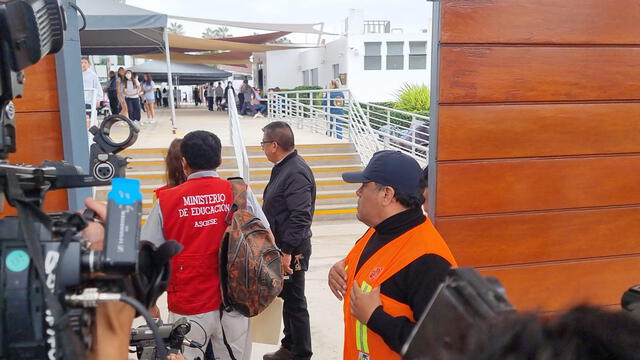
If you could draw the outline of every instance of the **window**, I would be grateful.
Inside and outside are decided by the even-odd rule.
[[[339,77],[339,64],[334,64],[332,65],[333,71],[333,79],[335,79]]]
[[[233,80],[243,80],[241,81],[248,80],[252,80],[252,75],[249,75],[240,73],[237,73],[233,74]]]
[[[318,68],[313,68],[315,69],[311,69],[311,85],[314,86],[318,86]]]
[[[123,56],[117,56],[117,65],[120,66],[125,66],[125,57]]]
[[[404,69],[404,59],[403,52],[404,42],[387,42],[387,46],[386,69],[389,70],[400,70]]]
[[[365,42],[364,70],[381,70],[381,42]]]
[[[426,45],[426,41],[422,42],[409,42],[410,51],[409,58],[409,69],[427,69]]]
[[[310,85],[309,70],[306,70],[302,72],[303,81],[303,85],[305,86],[309,86]]]

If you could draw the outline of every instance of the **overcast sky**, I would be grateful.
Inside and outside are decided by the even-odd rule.
[[[236,21],[278,23],[315,23],[324,22],[326,31],[338,33],[342,30],[344,21],[350,8],[363,9],[365,20],[390,20],[392,28],[402,28],[406,32],[418,32],[430,25],[431,9],[431,3],[426,0],[325,0],[319,1],[305,0],[172,0],[126,0],[127,4],[172,15]],[[180,22],[185,26],[186,35],[200,37],[206,27],[217,27],[213,25]],[[236,36],[248,35],[252,34],[254,30],[232,29],[231,33]],[[304,36],[292,39],[297,42],[304,41]],[[309,34],[309,41],[315,42],[316,38]]]

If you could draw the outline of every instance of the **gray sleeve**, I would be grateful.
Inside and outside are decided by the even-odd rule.
[[[163,223],[162,214],[160,210],[160,202],[161,201],[157,200],[148,216],[146,223],[142,227],[140,239],[150,241],[158,247],[167,241],[164,236],[163,231]]]
[[[247,189],[247,207],[249,211],[261,220],[263,224],[266,228],[270,229],[270,225],[262,209],[253,192],[249,186]]]

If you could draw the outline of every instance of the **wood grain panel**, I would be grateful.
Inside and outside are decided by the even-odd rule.
[[[500,47],[478,46],[448,47],[441,47],[441,59],[440,104],[467,103],[549,101],[622,100],[640,100],[640,75],[640,47],[518,47],[504,46]]]
[[[437,216],[496,213],[619,205],[640,204],[640,155],[582,158],[556,158],[536,160],[488,161],[454,163],[439,163],[437,173]]]
[[[525,0],[442,0],[442,30],[441,41],[447,43],[518,43],[529,44],[533,43],[558,44],[638,44],[640,40],[640,3],[636,0],[539,0],[535,1]]]
[[[640,207],[605,209],[490,216],[437,218],[437,228],[451,249],[458,263],[462,266],[478,267],[529,263],[630,254],[640,254]]]
[[[13,100],[18,112],[49,111],[59,111],[59,104],[57,86],[55,58],[54,55],[49,55],[33,66],[29,67],[25,70],[25,77],[26,81],[23,90],[23,98]]]
[[[521,157],[618,153],[640,152],[640,103],[600,103],[596,104],[562,104],[490,106],[441,106],[439,111],[438,160],[504,158]]]
[[[566,309],[582,302],[605,306],[619,304],[622,293],[631,286],[640,283],[640,256],[606,259],[593,261],[562,263],[492,269],[480,269],[483,275],[497,277],[506,289],[508,298],[519,310],[532,310],[553,311]]]
[[[43,160],[50,160],[55,161],[64,159],[63,147],[61,139],[60,116],[58,112],[31,112],[19,114],[16,124],[17,140],[17,153],[9,155],[9,162],[13,164],[21,163],[38,166]],[[48,211],[57,211],[69,209],[65,190],[58,190],[47,194],[44,208]],[[3,215],[12,214],[15,212],[5,203]]]

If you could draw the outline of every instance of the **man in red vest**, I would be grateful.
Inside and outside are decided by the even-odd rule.
[[[183,169],[188,177],[186,183],[161,191],[141,233],[142,239],[151,241],[159,245],[168,239],[174,239],[184,246],[183,251],[172,258],[172,268],[170,281],[167,290],[168,294],[169,322],[185,316],[193,321],[187,338],[200,342],[205,346],[211,339],[217,359],[249,359],[251,350],[248,319],[235,311],[228,312],[221,308],[221,299],[218,258],[221,239],[227,226],[224,220],[233,202],[232,188],[230,182],[219,177],[216,170],[221,163],[221,142],[215,134],[205,131],[193,131],[185,136],[180,147]],[[186,359],[190,360],[203,354],[200,350],[187,348],[184,355]]]
[[[358,197],[357,219],[370,227],[346,257],[332,266],[328,277],[329,287],[339,300],[343,300],[345,330],[343,355],[345,360],[383,360],[400,359],[399,351],[439,285],[445,278],[451,266],[457,266],[448,247],[423,212],[421,206],[424,201],[420,179],[422,171],[418,163],[409,156],[397,151],[386,150],[375,153],[364,171],[343,173],[344,182],[363,183],[356,193]]]

